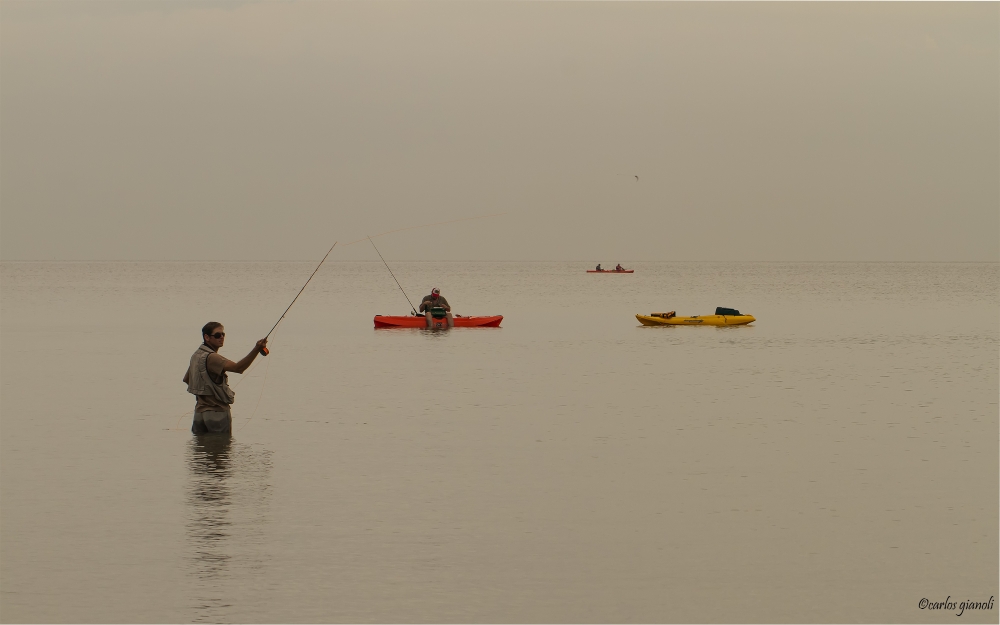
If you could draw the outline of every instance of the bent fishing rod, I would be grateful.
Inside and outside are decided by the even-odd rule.
[[[304,290],[308,284],[337,244],[336,240],[333,245],[307,280],[306,282],[278,320],[264,339],[266,340],[285,316],[289,310]],[[262,356],[266,356],[270,353],[266,347],[262,347],[259,352]]]
[[[415,316],[419,314],[413,306],[411,302],[386,262],[380,253],[372,240],[370,236],[368,236],[368,240],[373,246],[373,247],[382,260],[390,274],[391,275],[410,305],[413,312]]]

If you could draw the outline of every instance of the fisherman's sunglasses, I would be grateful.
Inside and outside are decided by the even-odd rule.
[[[211,335],[211,336],[216,339],[220,339],[224,337],[226,333],[222,332],[217,332]]]

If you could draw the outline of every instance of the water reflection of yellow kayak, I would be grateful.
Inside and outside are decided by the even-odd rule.
[[[651,326],[671,325],[686,326],[696,325],[719,326],[746,325],[757,320],[751,315],[710,315],[681,317],[677,316],[666,316],[670,313],[653,313],[649,315],[643,315],[637,314],[636,317],[642,325]]]

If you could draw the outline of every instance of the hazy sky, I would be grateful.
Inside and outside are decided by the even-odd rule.
[[[319,260],[332,242],[435,221],[506,211],[503,217],[390,235],[377,240],[386,258],[424,260],[822,260],[1000,260],[1000,3],[326,2],[4,2],[0,3],[0,258],[7,260],[117,259],[156,260]],[[370,247],[355,245],[330,258],[377,259]]]

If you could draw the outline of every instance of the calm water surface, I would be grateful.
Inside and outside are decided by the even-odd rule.
[[[223,354],[236,361],[270,328],[314,268],[310,263],[5,263],[0,266],[0,393],[0,620],[29,622],[457,622],[931,622],[958,618],[917,608],[920,599],[984,600],[998,593],[998,348],[1000,309],[999,264],[771,263],[636,263],[634,275],[586,275],[587,263],[393,263],[397,276],[414,302],[437,285],[459,314],[505,314],[502,329],[372,330],[374,314],[404,314],[409,307],[381,263],[327,262],[273,336],[272,355],[238,377],[233,440],[196,439],[188,432],[193,401],[180,381],[204,323],[216,319],[227,326]],[[643,328],[633,314],[665,310],[704,315],[718,306],[738,308],[759,318],[751,327]],[[994,611],[964,613],[961,622],[997,622]]]

